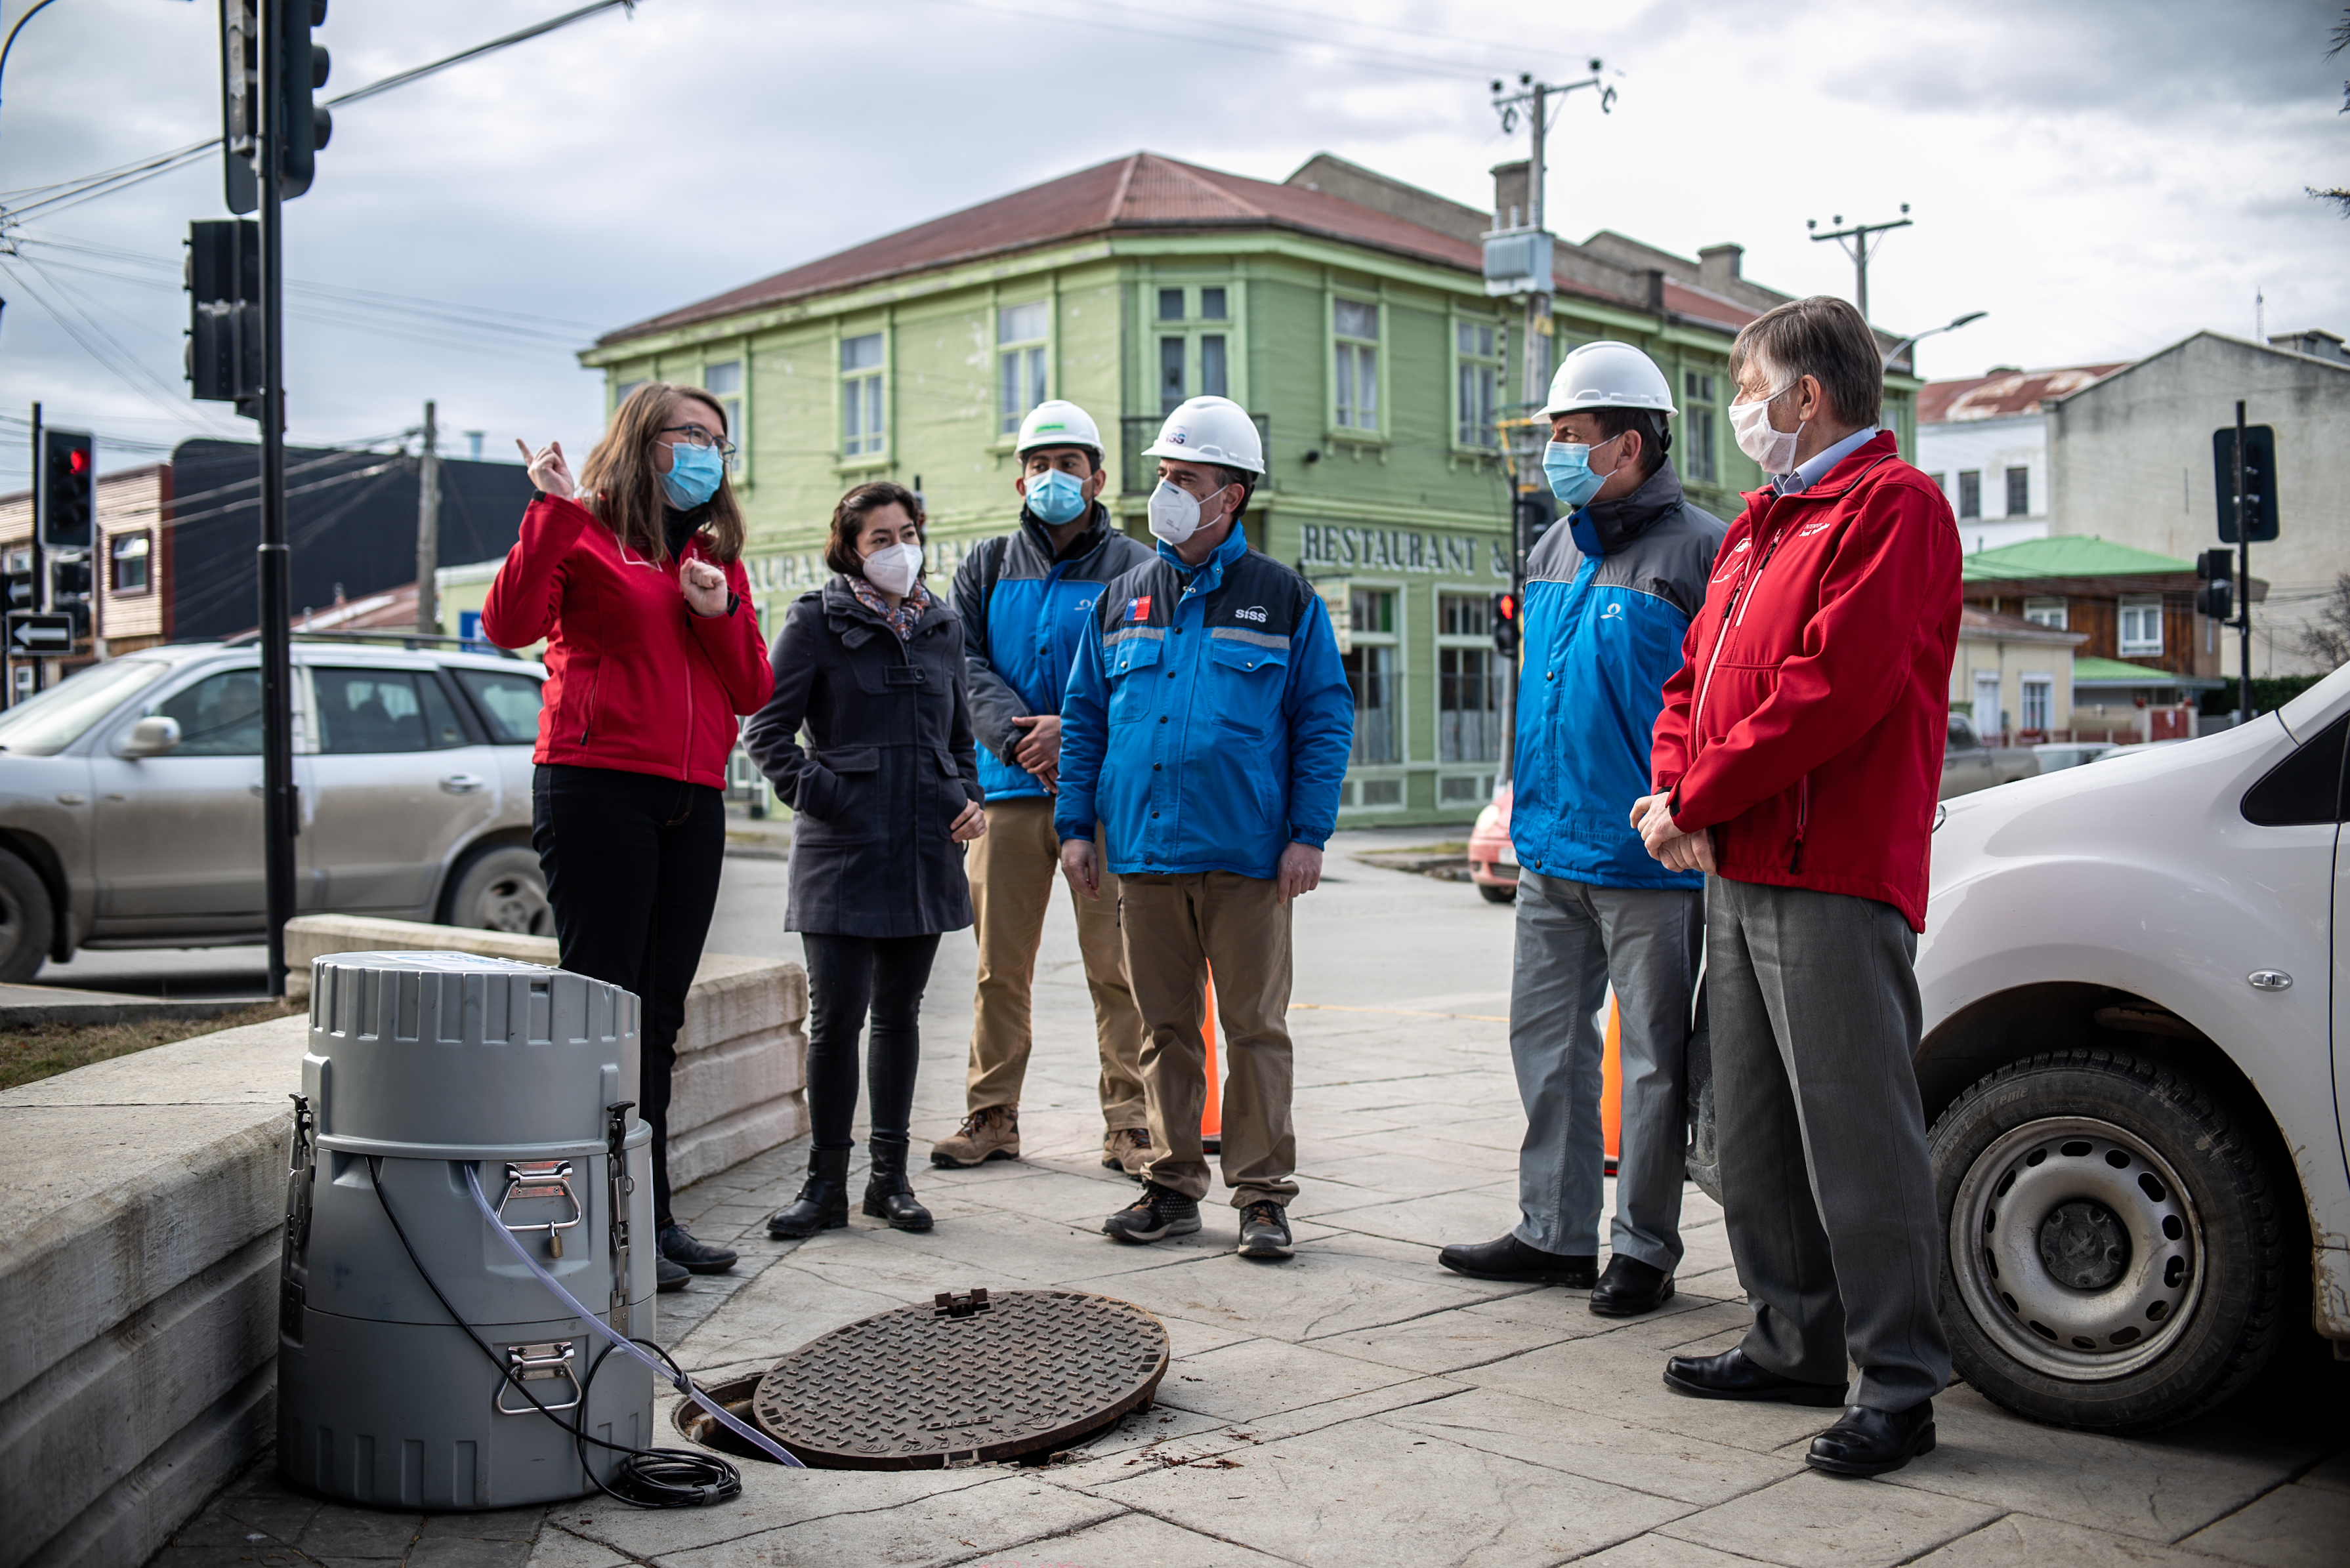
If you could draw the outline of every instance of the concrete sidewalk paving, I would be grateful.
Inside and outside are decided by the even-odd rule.
[[[1625,1568],[1843,1565],[2340,1564],[2350,1538],[2350,1455],[2342,1372],[2329,1362],[2280,1368],[2221,1413],[2147,1439],[2123,1440],[2045,1428],[2010,1417],[1964,1387],[1939,1397],[1938,1451],[1879,1481],[1838,1480],[1805,1469],[1804,1448],[1835,1412],[1686,1400],[1659,1382],[1665,1355],[1734,1344],[1746,1322],[1716,1208],[1689,1189],[1679,1296],[1662,1313],[1627,1322],[1592,1317],[1581,1292],[1483,1284],[1440,1270],[1435,1246],[1499,1235],[1513,1220],[1519,1116],[1493,986],[1506,978],[1507,909],[1478,911],[1470,888],[1334,863],[1338,882],[1301,907],[1297,1038],[1298,1255],[1286,1264],[1253,1264],[1232,1256],[1236,1215],[1211,1203],[1202,1234],[1144,1248],[1109,1242],[1097,1226],[1138,1189],[1099,1166],[1090,1034],[1066,906],[1055,905],[1038,982],[1038,1049],[1022,1116],[1024,1159],[914,1176],[938,1228],[910,1236],[863,1219],[798,1245],[768,1241],[762,1222],[797,1189],[806,1146],[771,1151],[679,1194],[680,1218],[744,1252],[737,1272],[660,1300],[660,1335],[704,1382],[758,1369],[820,1333],[944,1290],[1059,1287],[1098,1292],[1144,1305],[1167,1323],[1176,1356],[1155,1406],[1054,1463],[919,1472],[794,1471],[746,1462],[742,1500],[712,1509],[646,1514],[601,1500],[501,1514],[427,1518],[325,1504],[290,1492],[265,1466],[232,1488],[155,1560],[165,1568],[302,1562],[612,1568],[618,1564],[986,1565],[994,1568],[1260,1568],[1311,1563],[1534,1565],[1578,1561]],[[943,1134],[959,1115],[971,962],[951,940],[930,993],[917,1139]],[[1308,933],[1355,956],[1306,961]]]

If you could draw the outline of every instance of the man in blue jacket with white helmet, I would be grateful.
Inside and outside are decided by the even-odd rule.
[[[1034,965],[1060,858],[1051,799],[1058,774],[1062,689],[1104,583],[1152,558],[1149,548],[1120,531],[1098,497],[1106,480],[1101,439],[1093,418],[1075,403],[1051,399],[1026,414],[1015,437],[1016,490],[1024,502],[1016,533],[983,541],[967,556],[955,576],[952,599],[964,630],[970,701],[991,832],[973,845],[968,862],[978,955],[974,1023],[966,1076],[967,1115],[957,1131],[933,1147],[934,1165],[962,1168],[1020,1156],[1018,1107],[1033,1042]],[[1113,878],[1109,900],[1075,899],[1079,949],[1095,1014],[1104,1135],[1102,1164],[1138,1178],[1151,1151],[1139,1065],[1144,1029],[1125,975]]]
[[[1159,556],[1109,584],[1089,621],[1065,696],[1056,816],[1064,871],[1081,898],[1098,898],[1104,865],[1119,877],[1118,911],[1129,980],[1149,1034],[1140,1059],[1155,1148],[1140,1199],[1103,1223],[1107,1235],[1139,1243],[1200,1231],[1199,1200],[1210,1189],[1200,1129],[1205,1093],[1204,990],[1211,965],[1228,1053],[1221,1165],[1241,1218],[1239,1251],[1244,1258],[1284,1259],[1292,1250],[1285,1209],[1295,1194],[1291,1043],[1284,1025],[1292,977],[1290,901],[1318,885],[1323,846],[1333,829],[1353,732],[1353,701],[1326,606],[1304,577],[1249,546],[1239,522],[1265,466],[1252,419],[1230,400],[1202,396],[1177,407],[1145,455],[1159,457],[1159,483],[1148,505]]]
[[[1591,1288],[1590,1310],[1606,1317],[1647,1313],[1669,1301],[1683,1246],[1678,1234],[1686,1137],[1685,1071],[1704,924],[1702,873],[1666,871],[1628,826],[1629,803],[1649,793],[1650,738],[1667,680],[1680,670],[1687,628],[1703,601],[1725,524],[1686,501],[1668,455],[1674,401],[1663,372],[1635,347],[1604,340],[1577,348],[1562,362],[1541,415],[1553,425],[1544,467],[1567,514],[1535,546],[1527,563],[1511,827],[1519,865],[1510,1048],[1529,1126],[1521,1149],[1519,1225],[1498,1241],[1443,1248],[1440,1262],[1471,1277]],[[1620,1021],[1623,1091],[1617,1205],[1606,1275],[1596,1266],[1605,1155],[1600,1114],[1604,1041],[1595,1021],[1612,981]]]

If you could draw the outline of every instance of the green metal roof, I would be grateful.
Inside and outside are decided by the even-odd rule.
[[[1964,558],[1961,578],[1967,582],[2117,576],[2138,576],[2193,572],[2194,563],[2110,542],[2096,536],[2060,535],[2025,541],[1980,552]]]
[[[2147,665],[2092,656],[2076,656],[2072,663],[2074,686],[2148,688],[2164,688],[2193,691],[2218,689],[2227,684],[2224,680],[2200,677],[2182,676]]]

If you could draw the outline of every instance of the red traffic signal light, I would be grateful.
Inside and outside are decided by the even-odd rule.
[[[86,447],[68,448],[66,458],[67,468],[69,474],[77,477],[88,472],[90,464],[90,452]]]
[[[1517,617],[1518,602],[1515,594],[1506,593],[1494,594],[1492,607],[1494,618],[1497,623],[1514,622]]]
[[[1520,638],[1519,616],[1521,607],[1520,597],[1513,592],[1499,592],[1491,597],[1491,619],[1495,649],[1503,656],[1515,656]]]
[[[45,548],[88,550],[94,543],[94,443],[90,433],[47,427],[42,430],[43,460],[36,477],[36,507],[40,542]]]

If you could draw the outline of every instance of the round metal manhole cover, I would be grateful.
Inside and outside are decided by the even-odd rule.
[[[760,1381],[752,1404],[758,1424],[807,1465],[847,1469],[908,1469],[1008,1459],[1063,1445],[1150,1401],[1170,1362],[1169,1335],[1157,1317],[1134,1304],[1098,1295],[1043,1290],[991,1295],[983,1290],[876,1314],[820,1336],[776,1364]]]

